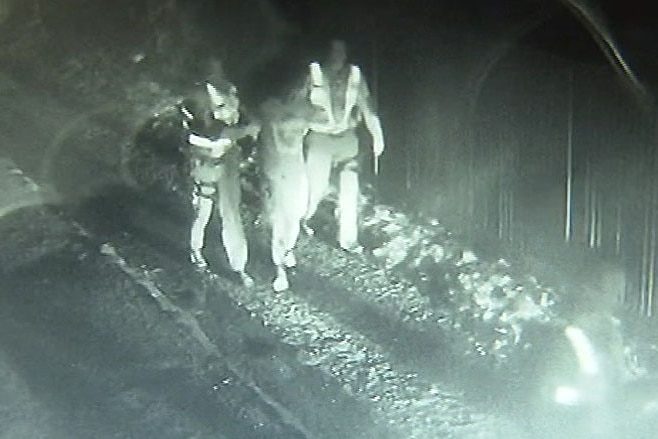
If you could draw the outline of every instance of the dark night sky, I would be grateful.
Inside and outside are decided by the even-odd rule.
[[[578,22],[562,1],[549,2],[533,0],[473,0],[465,2],[436,1],[432,2],[418,0],[402,2],[394,0],[333,1],[329,0],[274,0],[287,19],[297,24],[303,34],[325,38],[333,33],[346,34],[358,34],[376,24],[380,33],[395,32],[404,29],[411,38],[422,29],[425,36],[429,32],[449,29],[467,32],[501,32],[543,13],[547,16],[543,23],[523,37],[523,43],[543,49],[564,57],[590,63],[607,63],[584,26]],[[652,2],[636,0],[629,1],[609,0],[578,0],[601,10],[602,16],[628,60],[648,77],[658,71],[656,64],[658,19],[652,12]]]

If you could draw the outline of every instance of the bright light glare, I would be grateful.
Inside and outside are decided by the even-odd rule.
[[[599,366],[593,346],[591,342],[585,333],[581,329],[574,326],[568,326],[565,330],[565,334],[572,346],[577,357],[581,372],[588,375],[594,375],[599,373]]]
[[[572,387],[566,386],[560,386],[556,388],[554,398],[555,402],[559,404],[573,406],[579,404],[581,400],[581,393],[576,389]]]

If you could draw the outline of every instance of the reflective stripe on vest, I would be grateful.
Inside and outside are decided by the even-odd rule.
[[[320,66],[318,62],[314,62],[310,64],[310,70],[312,82],[312,86],[320,87],[324,86],[324,76]]]
[[[312,85],[312,89],[310,93],[310,99],[313,104],[322,107],[326,112],[329,117],[329,124],[313,124],[311,128],[315,131],[327,133],[339,133],[349,128],[349,121],[353,109],[357,102],[361,78],[361,72],[358,66],[351,65],[350,72],[346,89],[345,103],[342,120],[336,121],[331,102],[330,91],[326,85],[325,77],[319,64],[315,62],[310,64],[310,72]]]
[[[347,119],[353,108],[356,104],[358,98],[360,82],[361,82],[361,72],[358,67],[353,65],[351,68],[350,75],[348,81],[348,85],[346,91],[345,109],[344,118]]]

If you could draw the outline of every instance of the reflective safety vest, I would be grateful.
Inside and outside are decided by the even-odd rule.
[[[311,103],[324,109],[328,119],[328,123],[311,123],[310,129],[317,132],[332,134],[338,134],[354,126],[354,120],[352,117],[352,113],[357,101],[361,83],[361,72],[358,66],[351,65],[349,76],[345,93],[345,103],[341,119],[337,120],[334,111],[331,100],[331,91],[321,67],[316,61],[309,65],[310,70],[311,84],[310,99]]]

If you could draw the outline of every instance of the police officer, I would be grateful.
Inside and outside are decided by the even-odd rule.
[[[345,43],[340,40],[333,40],[327,59],[322,65],[316,62],[310,64],[307,79],[301,93],[325,113],[327,122],[311,124],[309,132],[305,139],[307,151],[306,164],[309,181],[309,198],[303,225],[307,233],[312,234],[313,230],[306,223],[315,214],[319,204],[326,194],[332,169],[338,168],[339,172],[338,216],[339,222],[338,240],[341,248],[351,252],[359,253],[363,251],[358,241],[358,207],[359,191],[358,168],[358,141],[356,129],[362,121],[370,133],[373,141],[373,152],[376,160],[384,151],[384,139],[380,121],[373,108],[368,87],[359,67],[347,63],[347,52]]]
[[[210,80],[197,84],[192,95],[181,104],[180,109],[184,117],[184,126],[186,130],[186,141],[189,146],[191,175],[194,182],[192,201],[195,211],[195,217],[191,227],[190,242],[190,261],[199,268],[205,269],[208,265],[202,251],[204,247],[206,226],[209,222],[213,208],[217,209],[222,221],[222,240],[231,268],[239,275],[245,286],[251,286],[254,282],[245,270],[248,255],[247,244],[240,213],[241,192],[240,179],[240,169],[241,153],[236,141],[247,136],[257,137],[260,127],[256,124],[240,125],[240,102],[236,87],[215,71]]]

